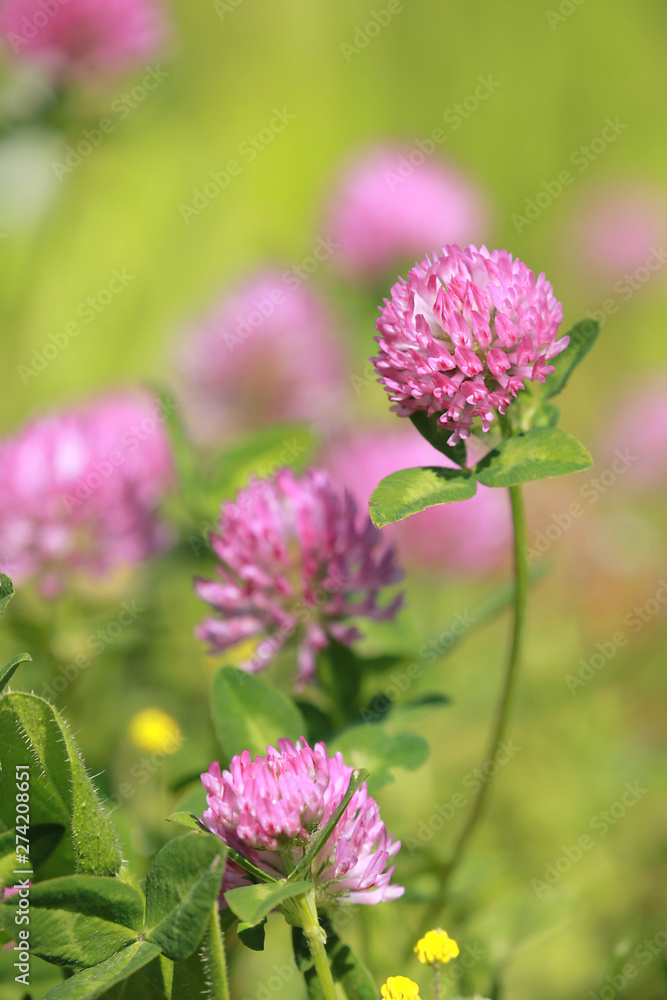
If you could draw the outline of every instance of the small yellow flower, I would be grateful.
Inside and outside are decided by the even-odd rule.
[[[429,931],[415,946],[414,951],[421,964],[437,966],[448,962],[459,955],[459,948],[457,942],[450,938],[446,932],[439,928]]]
[[[382,986],[381,993],[383,1000],[420,1000],[419,993],[419,988],[417,984],[406,977],[400,976],[389,977],[385,985]]]
[[[138,748],[149,753],[161,752],[166,753],[173,753],[180,746],[182,739],[180,727],[174,718],[159,708],[146,708],[134,715],[130,721],[129,728],[130,738]]]

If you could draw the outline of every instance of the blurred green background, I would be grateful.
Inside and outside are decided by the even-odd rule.
[[[663,2],[564,2],[551,8],[519,2],[460,4],[407,0],[385,29],[348,60],[341,49],[383,4],[347,0],[202,2],[173,4],[174,38],[162,66],[169,76],[60,184],[49,168],[58,140],[35,134],[25,148],[26,168],[1,158],[0,310],[2,314],[0,426],[6,434],[31,415],[134,380],[169,380],[175,339],[181,325],[251,267],[275,260],[298,264],[322,232],[322,204],[342,159],[370,140],[425,138],[489,74],[501,85],[458,129],[449,131],[441,152],[477,178],[492,199],[494,221],[485,243],[507,248],[550,279],[565,308],[565,330],[612,294],[604,284],[592,287],[581,274],[571,236],[581,203],[598,186],[621,179],[654,186],[664,182],[667,147],[661,104],[667,82],[667,9]],[[667,569],[663,495],[632,493],[609,487],[544,557],[552,570],[534,589],[523,677],[510,734],[520,750],[498,777],[486,820],[456,881],[453,900],[441,923],[475,953],[460,990],[488,992],[495,980],[508,1000],[599,996],[617,966],[632,962],[638,973],[618,995],[648,1000],[667,995],[665,876],[665,616],[663,607],[588,683],[572,693],[565,680],[621,627],[627,614],[656,594]],[[38,610],[49,628],[51,614],[62,615],[52,656],[63,663],[95,619],[107,623],[120,600],[151,596],[150,608],[124,647],[107,650],[58,700],[105,795],[112,798],[143,757],[126,733],[129,717],[145,705],[159,705],[177,718],[186,742],[113,813],[128,849],[148,857],[170,833],[156,818],[173,810],[170,782],[207,765],[212,748],[204,699],[211,667],[191,632],[202,611],[191,592],[192,564],[174,554],[159,573],[118,583],[105,594],[87,594],[89,620],[69,608]],[[416,690],[443,690],[454,704],[418,723],[434,751],[416,778],[402,771],[379,795],[388,828],[407,841],[458,791],[481,756],[498,687],[507,622],[499,617],[425,672]],[[667,285],[659,274],[604,323],[600,341],[563,398],[563,425],[595,450],[628,379],[667,368]],[[391,636],[410,655],[493,592],[494,584],[433,576],[408,580],[408,609]],[[420,915],[418,901],[382,906],[349,930],[379,978],[403,972],[429,984],[414,960],[397,959]],[[569,163],[573,151],[599,136],[608,116],[628,125],[619,137],[538,219],[518,232],[511,218]],[[198,216],[185,223],[179,206],[232,158],[245,138],[266,126],[277,107],[295,118]],[[135,278],[38,376],[24,382],[17,369],[71,320],[87,297],[106,287],[113,270],[125,268]],[[531,884],[620,799],[627,781],[646,790],[604,833],[593,833],[594,846],[542,895]],[[261,986],[288,954],[286,932],[276,919],[265,954],[234,953],[236,996],[262,999]],[[372,311],[338,290],[325,265],[313,280],[339,302],[342,328],[359,373],[372,345]],[[527,489],[531,532],[543,531],[595,472]],[[401,854],[398,881],[428,891],[427,860],[446,857],[460,813],[424,846]],[[76,143],[134,81],[80,99],[78,123],[63,141]],[[364,393],[363,411],[391,423],[381,388]],[[55,666],[39,663],[24,684],[47,682]],[[644,939],[659,941],[646,961],[633,952]],[[300,997],[296,977],[272,996]],[[0,998],[19,996],[9,983]]]

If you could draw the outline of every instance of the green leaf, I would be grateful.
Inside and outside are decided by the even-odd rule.
[[[249,749],[252,756],[265,755],[268,744],[276,746],[279,738],[284,737],[294,740],[306,734],[306,724],[301,714],[291,700],[260,678],[234,667],[223,667],[215,674],[212,685],[211,708],[214,728],[225,757],[229,759],[234,755]]]
[[[86,969],[54,987],[48,994],[48,1000],[95,1000],[105,994],[115,985],[125,980],[138,970],[142,968],[159,956],[160,952],[158,947],[146,941],[137,941],[113,955],[101,963]]]
[[[11,659],[4,667],[0,669],[0,691],[2,691],[9,682],[15,671],[21,663],[31,661],[32,657],[27,653],[22,653]]]
[[[305,893],[314,887],[311,882],[295,881],[241,887],[228,890],[225,895],[225,899],[229,907],[244,924],[254,925],[258,923],[285,900]]]
[[[340,940],[332,924],[326,917],[321,917],[320,922],[324,929],[327,937],[325,945],[334,981],[342,986],[346,1000],[377,1000],[378,993],[370,973],[364,965],[354,954],[349,946]],[[309,1000],[322,1000],[322,993],[305,935],[300,928],[293,928],[293,947],[297,966],[305,978]]]
[[[476,488],[475,480],[470,471],[461,469],[451,469],[433,466],[400,470],[384,478],[373,492],[369,504],[370,515],[374,524],[379,527],[401,520],[428,507],[469,499],[475,494]]]
[[[363,662],[352,648],[331,638],[328,646],[322,652],[318,658],[318,675],[323,688],[330,694],[336,704],[344,713],[346,717],[355,712],[362,679]]]
[[[8,576],[3,573],[0,573],[0,614],[2,614],[11,600],[15,593],[12,581]]]
[[[7,826],[14,825],[15,767],[30,766],[30,824],[53,823],[67,827],[68,833],[67,864],[81,874],[114,875],[121,866],[121,857],[114,830],[104,812],[67,725],[52,705],[36,695],[20,692],[11,692],[0,698],[0,745],[3,749],[3,767],[0,773],[0,818]]]
[[[237,930],[238,936],[242,943],[252,951],[264,951],[265,941],[266,917],[256,924],[239,923]]]
[[[569,474],[589,468],[592,464],[591,456],[581,443],[561,428],[536,428],[524,434],[509,438],[485,456],[477,465],[474,471],[478,481],[489,487],[508,487],[540,479]]]
[[[599,333],[600,325],[596,320],[586,319],[575,325],[569,332],[570,342],[567,348],[551,362],[556,369],[551,375],[547,376],[543,388],[543,396],[548,399],[559,393],[565,386],[572,372],[585,357],[595,342]]]
[[[119,879],[91,876],[69,876],[39,883],[30,888],[30,948],[35,955],[55,964],[69,967],[84,968],[96,965],[137,939],[143,917],[143,901],[140,894]],[[4,929],[9,933],[16,930],[15,920],[20,898],[16,895],[9,898],[0,908],[0,917]]]
[[[363,767],[371,773],[366,783],[371,794],[394,779],[392,772],[397,768],[415,770],[421,766],[429,756],[430,750],[428,742],[421,735],[408,731],[392,734],[388,730],[386,724],[379,723],[374,725],[361,725],[348,729],[332,742],[331,752],[341,751],[346,761],[356,767]]]
[[[366,770],[356,770],[352,772],[346,793],[330,817],[326,824],[311,836],[310,847],[301,860],[289,875],[289,880],[294,881],[302,872],[307,871],[312,862],[328,840],[333,830],[346,808],[354,793],[368,776]]]
[[[171,814],[166,821],[174,823],[198,832],[210,833],[195,815],[186,811],[181,811]]]
[[[438,414],[430,417],[423,411],[418,411],[409,418],[420,434],[436,449],[458,465],[465,468],[467,464],[467,455],[465,442],[461,441],[455,446],[448,444],[448,439],[451,435],[452,431],[443,427],[438,421]]]
[[[224,866],[225,846],[220,839],[210,834],[206,836],[192,833],[171,841],[156,855],[146,878],[146,918],[145,933],[148,940],[158,945],[166,956],[175,961],[184,960],[196,950],[210,918],[211,910],[219,894]]]

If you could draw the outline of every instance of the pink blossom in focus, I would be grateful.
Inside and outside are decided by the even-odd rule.
[[[617,400],[605,433],[605,448],[612,471],[614,461],[619,459],[620,454],[622,471],[619,475],[623,483],[639,487],[659,485],[667,479],[667,371],[634,385],[627,397]]]
[[[155,56],[166,35],[165,9],[155,0],[53,0],[48,5],[41,0],[4,0],[0,12],[0,32],[4,37],[7,47],[19,58],[38,62],[58,80],[86,77],[91,78],[113,76],[143,65]]]
[[[170,448],[164,427],[164,412],[151,400],[139,395],[113,395],[82,408],[39,418],[0,443],[0,566],[15,582],[38,575],[45,593],[55,594],[62,588],[66,574],[72,570],[102,576],[118,566],[141,561],[168,542],[169,534],[156,511],[175,474]]]
[[[447,246],[432,262],[428,256],[392,287],[390,300],[385,299],[377,324],[380,355],[372,360],[398,415],[406,417],[420,411],[439,415],[439,423],[452,431],[449,440],[452,445],[470,436],[474,419],[487,432],[496,412],[504,414],[511,401],[525,386],[524,379],[543,381],[554,368],[546,362],[566,348],[570,338],[555,339],[562,319],[562,304],[554,297],[551,285],[542,273],[537,278],[523,262],[501,249],[489,252],[486,248]]]
[[[475,496],[468,500],[426,509],[402,521],[383,528],[382,534],[395,541],[402,564],[416,563],[435,569],[441,574],[485,574],[499,567],[506,556],[511,539],[511,521],[508,503],[504,490],[488,488],[478,484]],[[371,494],[382,478],[401,469],[423,466],[456,466],[435,449],[412,427],[401,427],[394,430],[359,430],[340,438],[328,448],[323,463],[330,472],[333,481],[351,492],[362,509],[367,508]]]
[[[307,420],[312,423],[325,425],[335,418],[342,404],[341,386],[345,379],[345,364],[342,348],[327,308],[312,289],[284,281],[281,271],[266,270],[247,279],[220,302],[217,307],[184,337],[180,354],[189,418],[194,436],[203,443],[213,443],[223,435],[265,425],[278,420]]]
[[[255,480],[231,502],[223,502],[219,530],[211,536],[212,547],[219,560],[218,580],[196,580],[196,593],[213,607],[218,615],[204,620],[197,630],[198,637],[209,642],[212,652],[221,652],[243,641],[256,640],[256,649],[241,666],[251,672],[262,671],[293,635],[298,643],[298,684],[314,679],[317,653],[328,645],[330,635],[347,645],[361,635],[348,619],[358,616],[381,620],[391,619],[401,604],[400,595],[384,607],[377,602],[383,588],[399,582],[403,575],[395,563],[393,547],[385,544],[366,512],[358,513],[353,497],[335,491],[325,471],[311,469],[298,478],[290,469],[282,469],[271,480]]]
[[[201,821],[233,849],[275,878],[284,878],[296,867],[315,835],[328,821],[345,796],[354,768],[345,765],[340,752],[329,758],[325,743],[318,743],[312,749],[303,738],[296,745],[287,739],[280,739],[277,749],[268,746],[266,756],[252,759],[249,750],[233,757],[228,770],[222,771],[217,761],[201,777],[207,796],[207,808]],[[355,792],[331,834],[313,861],[312,870],[319,891],[338,900],[354,903],[372,904],[399,898],[405,890],[391,883],[394,866],[386,867],[399,851],[400,843],[388,835],[376,802],[369,796],[365,781]],[[247,883],[239,866],[228,861],[222,891]]]
[[[582,205],[575,222],[573,239],[568,240],[568,254],[574,246],[579,268],[584,275],[607,281],[623,278],[624,274],[631,275],[637,268],[646,268],[657,254],[655,270],[663,266],[662,245],[667,238],[667,194],[645,185],[619,184],[594,192],[587,202]]]
[[[375,278],[422,254],[425,248],[440,247],[448,243],[466,243],[480,237],[488,226],[485,199],[472,181],[454,167],[435,157],[423,159],[423,154],[409,146],[380,146],[371,149],[353,161],[341,178],[328,211],[328,230],[339,245],[334,260],[349,277]]]

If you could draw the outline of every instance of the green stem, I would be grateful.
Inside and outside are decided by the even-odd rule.
[[[436,965],[434,968],[434,1000],[440,1000],[440,966]]]
[[[325,946],[326,936],[319,922],[314,889],[294,901],[297,905],[299,921],[308,943],[316,972],[322,992],[323,1000],[338,1000]]]
[[[224,943],[219,921],[217,901],[211,915],[207,936],[208,940],[207,958],[210,983],[210,1000],[230,1000],[229,986]]]
[[[506,732],[521,658],[529,581],[529,575],[526,554],[527,543],[525,513],[521,486],[509,487],[514,535],[514,580],[513,619],[511,640],[500,698],[497,706],[493,728],[482,766],[494,760],[499,746]],[[446,897],[446,889],[452,874],[458,866],[464,854],[465,850],[482,814],[491,783],[491,775],[478,788],[466,821],[460,833],[450,860],[442,869],[437,895],[426,913],[422,926],[424,931],[429,929],[432,921],[438,917]]]

